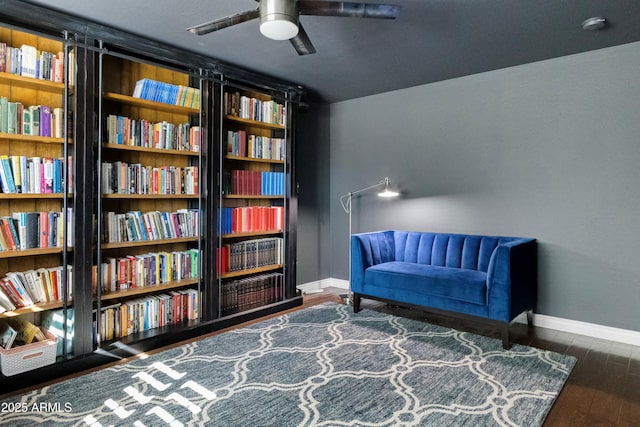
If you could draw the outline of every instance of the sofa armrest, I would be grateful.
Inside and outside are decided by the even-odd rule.
[[[355,234],[351,236],[350,254],[351,258],[350,264],[351,280],[351,290],[357,292],[361,292],[364,285],[364,274],[366,269],[374,265],[395,260],[394,235],[394,231],[380,231],[375,232]]]
[[[364,285],[364,274],[366,269],[372,265],[372,258],[365,255],[367,255],[361,239],[354,235],[355,236],[351,236],[350,268],[351,290],[354,292],[362,292]]]
[[[493,319],[508,322],[512,320],[524,311],[534,309],[537,301],[537,243],[535,239],[519,239],[511,242],[499,244],[492,254],[487,274],[487,300],[489,311],[489,317]]]

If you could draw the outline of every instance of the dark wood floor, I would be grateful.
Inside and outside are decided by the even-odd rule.
[[[536,327],[529,329],[525,324],[515,324],[511,326],[512,342],[577,357],[577,362],[543,426],[619,426],[640,427],[640,347],[603,340]],[[469,322],[427,314],[421,311],[389,306],[372,300],[363,300],[362,307],[422,320],[479,334],[501,338],[498,331],[481,328]],[[344,294],[344,290],[333,288],[327,288],[323,292],[304,295],[304,307],[328,301],[341,302],[340,294]]]
[[[512,342],[518,343],[577,357],[577,362],[566,384],[546,420],[543,426],[619,426],[640,427],[640,347],[628,345],[535,327],[529,329],[525,324],[514,324],[511,328]],[[397,307],[391,307],[379,302],[365,299],[362,303],[362,307],[434,323],[500,339],[499,331],[479,327],[471,322],[427,314],[421,311]],[[305,294],[302,306],[288,311],[292,311],[330,301],[341,303],[340,295],[346,292],[340,288],[327,288],[322,292]],[[214,335],[263,320],[263,318],[209,334]],[[148,353],[166,350],[168,346]],[[173,347],[186,343],[182,342],[169,347]],[[278,313],[268,317],[276,316],[283,313]],[[76,373],[74,376],[89,372]],[[60,381],[67,378],[62,378],[52,382]],[[116,363],[125,363],[126,359]]]

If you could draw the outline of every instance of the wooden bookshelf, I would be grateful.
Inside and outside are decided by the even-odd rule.
[[[219,198],[222,209],[220,244],[216,253],[217,277],[222,296],[219,309],[222,316],[230,316],[284,299],[285,277],[286,268],[293,260],[287,257],[284,240],[287,219],[286,208],[288,202],[286,181],[288,177],[286,173],[290,161],[287,157],[287,125],[270,123],[262,120],[267,115],[285,112],[282,104],[265,93],[230,86],[223,88],[222,135],[223,139],[220,150],[222,161],[219,180],[222,184]],[[231,228],[229,215],[236,215],[235,209],[253,208],[276,208],[282,217],[275,221],[282,221],[283,230],[271,229],[259,230],[265,221],[274,219],[269,215],[256,221],[243,211],[237,213],[241,218],[232,216]],[[229,272],[237,266],[237,254],[245,254],[247,258],[246,266],[255,266],[254,256],[258,253],[275,264]],[[255,288],[265,287],[258,300],[251,304],[243,304],[242,294],[254,292]],[[232,227],[255,230],[248,232],[229,232]],[[285,114],[273,117],[273,121],[280,123],[284,120]],[[283,194],[271,194],[279,191],[284,180]],[[231,194],[235,191],[261,194]],[[246,212],[261,212],[250,210]],[[250,117],[258,120],[243,118]]]
[[[0,72],[0,83],[17,87],[24,89],[30,89],[40,91],[46,91],[58,94],[64,93],[65,86],[64,83],[60,83],[18,75],[5,72]]]
[[[7,258],[27,257],[44,255],[53,254],[60,254],[63,252],[63,248],[59,247],[54,247],[50,248],[36,248],[32,249],[18,250],[0,251],[0,259]]]
[[[201,110],[188,107],[163,103],[136,98],[130,96],[112,92],[104,92],[103,98],[108,101],[114,101],[141,108],[180,114],[198,114]]]
[[[223,118],[229,122],[234,122],[238,124],[248,126],[261,128],[268,129],[281,130],[285,130],[286,126],[282,125],[259,121],[241,118],[236,116],[227,115]]]
[[[199,197],[199,195],[191,194],[104,194],[103,197],[105,199],[166,199],[170,200],[173,199],[192,199],[197,200]]]
[[[0,140],[3,141],[19,142],[24,143],[24,142],[31,143],[54,144],[64,144],[64,139],[62,138],[46,137],[42,136],[28,135],[18,134],[0,133]]]
[[[186,185],[186,168],[198,168],[198,188],[202,188],[199,168],[201,153],[196,151],[114,144],[115,140],[127,140],[127,135],[119,129],[117,134],[108,134],[114,131],[109,121],[118,116],[118,126],[122,122],[125,130],[131,123],[145,121],[152,124],[167,123],[177,126],[187,123],[189,146],[202,147],[202,142],[190,139],[195,136],[192,132],[199,124],[201,110],[131,97],[138,80],[147,79],[171,85],[190,86],[189,74],[130,58],[121,58],[105,52],[102,56],[103,72],[102,90],[103,134],[99,134],[102,166],[122,162],[128,166],[137,165],[152,168],[172,167],[185,173],[182,182]],[[175,253],[192,254],[199,250],[201,237],[198,232],[202,227],[197,223],[195,236],[178,238],[119,242],[101,242],[97,262],[110,269],[108,274],[127,278],[132,276],[131,268],[150,268],[139,263],[141,258],[154,254],[169,254]],[[102,231],[118,224],[107,224],[107,213],[112,212],[118,215],[133,211],[144,213],[149,212],[173,212],[199,209],[201,194],[116,194],[101,194]],[[194,291],[200,296],[201,280],[199,276],[156,285],[131,288],[101,294],[96,304],[99,311],[98,328],[110,327],[109,322],[101,317],[119,308],[113,307],[114,303],[126,304],[135,299],[144,299],[177,289]],[[162,145],[177,147],[177,140],[172,139],[176,134],[162,133]],[[120,260],[112,265],[105,262],[107,258]],[[98,287],[104,288],[102,275],[98,280]],[[127,335],[116,338],[130,340],[135,339]],[[135,174],[135,169],[127,169],[126,174]],[[109,179],[102,170],[101,179]],[[118,173],[111,169],[109,175],[114,176]],[[148,269],[147,274],[155,274],[155,270]],[[163,221],[160,216],[154,216],[154,220]],[[159,263],[161,258],[150,257]],[[115,185],[107,183],[111,191]],[[201,261],[198,257],[197,264],[199,270]],[[175,191],[183,191],[176,185]],[[162,264],[156,268],[168,268]],[[147,184],[151,187],[151,176]],[[142,140],[143,134],[136,135]],[[157,299],[148,301],[159,303]],[[164,224],[155,224],[164,228]],[[161,333],[144,331],[152,334]],[[110,334],[100,335],[104,338]],[[150,142],[153,135],[149,135]]]
[[[5,312],[0,314],[0,319],[10,318],[27,314],[31,314],[50,310],[62,308],[63,306],[62,301],[53,301],[55,302],[39,303],[35,304],[31,306],[27,307],[20,308],[12,311]],[[67,304],[67,306],[71,306],[72,302],[70,300]]]
[[[143,246],[164,245],[182,243],[197,242],[198,237],[187,237],[185,238],[167,239],[149,240],[135,241],[112,243],[104,243],[101,245],[103,249],[110,249],[133,248]]]
[[[199,279],[190,279],[188,280],[184,280],[155,285],[145,286],[111,292],[102,293],[101,299],[105,301],[114,300],[124,298],[128,298],[152,293],[156,293],[164,291],[186,287],[198,284]]]
[[[64,193],[0,193],[0,199],[10,200],[12,199],[16,200],[21,199],[61,199],[65,197]],[[67,197],[72,197],[72,195],[68,194]]]
[[[257,268],[250,269],[238,271],[228,272],[223,273],[219,278],[227,279],[245,276],[262,273],[273,271],[280,270],[284,267],[282,264],[273,264],[275,265],[270,265]]]
[[[102,146],[107,149],[116,150],[131,151],[143,153],[152,153],[164,155],[184,156],[191,157],[197,157],[201,154],[199,152],[182,150],[173,150],[157,148],[125,145],[115,144],[110,144],[106,143]]]
[[[248,195],[232,194],[223,195],[224,200],[225,199],[249,199],[260,200],[281,199],[285,197],[282,195],[268,195],[270,196],[262,195]]]
[[[16,114],[17,124],[24,119],[23,128],[16,126],[16,133],[8,133],[4,126],[0,135],[0,154],[14,159],[21,158],[21,162],[11,163],[10,172],[17,187],[19,183],[26,190],[28,180],[41,177],[32,175],[37,157],[44,172],[45,164],[44,158],[59,159],[73,155],[70,143],[71,138],[59,138],[29,134],[34,128],[27,129],[26,124],[33,125],[34,121],[26,121],[25,117],[44,112],[43,106],[49,107],[53,116],[54,109],[65,109],[62,116],[57,116],[59,122],[68,133],[74,126],[66,121],[73,104],[65,102],[65,94],[70,94],[74,89],[64,83],[56,82],[4,72],[0,72],[0,96],[22,108],[23,115]],[[47,287],[45,276],[52,279],[52,286],[56,279],[69,278],[67,268],[71,266],[73,257],[73,247],[63,245],[59,247],[39,247],[22,250],[0,250],[0,279],[10,279],[17,288],[22,285],[32,300],[36,301],[32,286]],[[12,216],[18,213],[60,212],[71,207],[70,198],[74,195],[67,192],[68,188],[60,176],[58,182],[64,192],[54,193],[0,193],[0,217],[11,217],[17,234],[13,240],[24,238],[28,241],[42,235],[42,222],[35,226],[31,220],[27,225]],[[55,55],[64,50],[62,41],[14,29],[0,27],[0,42],[5,43],[8,49],[29,46],[42,53],[49,52]],[[72,307],[72,301],[53,301],[38,303],[25,307],[23,298],[20,304],[13,302],[17,308],[0,314],[0,325],[18,319],[39,325],[46,312]],[[60,295],[72,295],[73,288],[64,289],[68,283],[59,283],[58,288]],[[58,237],[67,237],[67,224],[57,224],[64,235]],[[64,221],[66,214],[50,216],[57,221]],[[40,72],[46,71],[45,61],[40,57],[38,64],[42,65]],[[29,174],[25,168],[24,158],[28,161]],[[28,54],[24,48],[23,57],[28,62]],[[53,222],[47,231],[54,234]],[[63,174],[67,164],[66,160],[61,167]],[[62,274],[55,273],[57,268],[62,268]],[[68,76],[65,69],[61,75]],[[44,217],[38,216],[38,223]],[[15,276],[9,273],[20,273]]]
[[[277,164],[285,164],[285,161],[283,160],[266,159],[250,157],[238,156],[231,155],[227,155],[224,157],[228,160],[234,160],[248,162],[262,163]]]
[[[283,234],[283,230],[265,230],[267,231],[243,232],[239,232],[222,234],[221,237],[224,239],[238,239],[250,237],[271,236],[275,235],[275,236]]]

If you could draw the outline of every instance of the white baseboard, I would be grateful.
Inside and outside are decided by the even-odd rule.
[[[333,279],[329,278],[303,284],[297,285],[297,289],[301,290],[303,292],[309,292],[311,293],[321,291],[325,288],[330,287],[334,287],[344,289],[349,289],[349,282],[346,280],[337,279]]]
[[[534,326],[596,338],[621,343],[640,346],[640,331],[634,331],[579,321],[572,320],[534,313],[533,320]],[[329,278],[313,282],[298,285],[297,288],[303,291],[317,292],[327,287],[334,287],[347,290],[349,289],[349,281],[343,279]],[[516,321],[526,323],[526,318],[523,313]]]
[[[632,345],[640,346],[640,332],[579,321],[538,314],[534,314],[533,321],[534,325],[540,327],[596,338]]]

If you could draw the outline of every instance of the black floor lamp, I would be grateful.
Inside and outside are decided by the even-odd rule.
[[[392,190],[390,186],[390,181],[389,177],[385,177],[384,179],[377,183],[367,187],[346,193],[340,197],[340,202],[344,210],[349,216],[349,254],[348,258],[349,276],[349,293],[341,295],[340,296],[346,304],[351,304],[351,246],[352,224],[352,199],[354,195],[361,193],[380,187],[385,187],[378,194],[379,197],[390,198],[398,196],[398,192]]]

